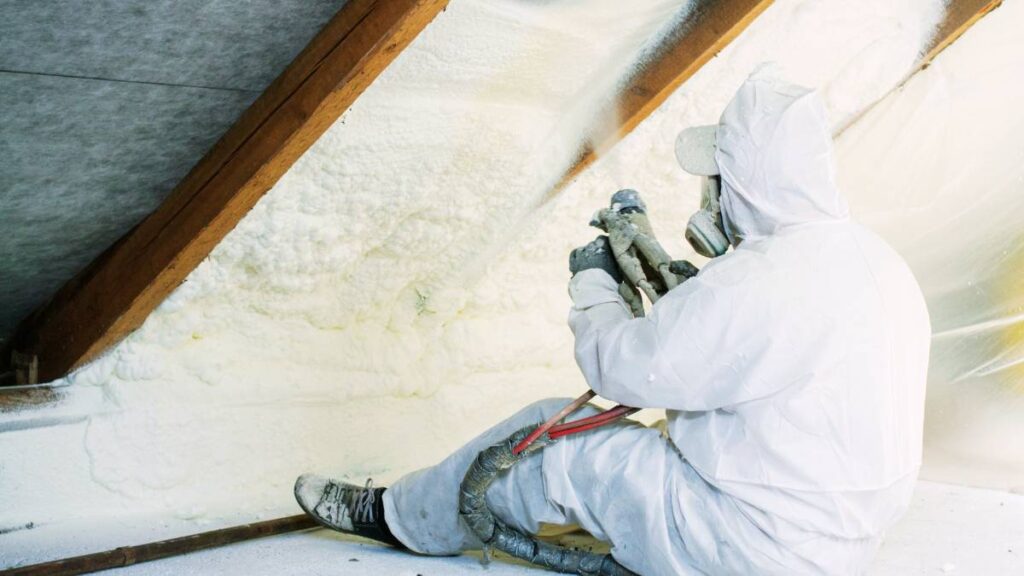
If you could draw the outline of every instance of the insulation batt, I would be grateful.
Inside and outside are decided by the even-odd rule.
[[[819,88],[836,132],[904,79],[942,14],[942,0],[779,0],[596,165],[555,198],[549,193],[591,128],[615,124],[600,111],[633,62],[646,56],[653,39],[687,13],[686,2],[637,1],[625,15],[618,2],[453,1],[144,324],[106,356],[72,375],[59,425],[42,418],[0,434],[0,527],[57,524],[73,518],[156,516],[166,521],[215,524],[297,511],[289,490],[295,475],[310,469],[357,479],[371,474],[381,483],[435,461],[475,434],[541,396],[578,394],[585,385],[572,359],[572,337],[565,325],[567,253],[595,236],[585,222],[618,188],[634,187],[643,194],[659,237],[673,256],[699,262],[682,239],[684,224],[699,202],[699,182],[678,170],[671,145],[682,127],[714,122],[743,79],[760,61],[776,60],[795,82]],[[856,216],[903,252],[925,289],[936,334],[924,476],[1004,487],[1024,485],[1019,468],[1020,405],[1021,330],[1020,246],[1021,182],[1020,116],[1008,115],[1021,99],[1021,2],[1008,2],[941,56],[938,62],[846,131],[837,143],[840,184]]]

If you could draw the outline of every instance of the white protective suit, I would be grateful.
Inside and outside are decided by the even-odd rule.
[[[930,328],[922,295],[907,265],[881,239],[850,220],[833,178],[831,140],[820,99],[815,92],[752,76],[724,112],[717,133],[725,227],[738,248],[710,262],[699,274],[662,298],[646,318],[633,319],[608,273],[596,269],[580,271],[569,284],[574,304],[568,321],[576,337],[576,359],[590,386],[603,397],[631,406],[667,409],[670,439],[630,421],[566,438],[515,467],[492,487],[487,499],[499,516],[521,529],[535,531],[540,523],[576,523],[612,545],[612,554],[625,566],[644,575],[698,574],[857,574],[865,572],[884,532],[907,509],[920,463],[925,385]],[[412,549],[427,554],[451,554],[479,545],[457,517],[457,486],[475,454],[527,424],[541,421],[567,403],[567,399],[536,404],[479,437],[439,465],[407,476],[385,493],[385,516],[395,535]]]

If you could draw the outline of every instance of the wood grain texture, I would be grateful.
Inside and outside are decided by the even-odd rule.
[[[0,360],[9,364],[13,352],[38,356],[38,380],[53,380],[86,362],[134,330],[188,275],[292,165],[310,147],[447,4],[448,0],[350,0],[175,188],[161,206],[57,292],[52,299],[22,322]]]
[[[632,131],[668,98],[672,93],[733,40],[771,4],[773,0],[704,0],[699,2],[692,15],[681,24],[679,29],[670,34],[652,61],[638,71],[620,94],[617,109],[618,126],[599,145],[586,148],[580,158],[550,194],[549,199],[566,186],[597,159],[599,150],[605,153]]]

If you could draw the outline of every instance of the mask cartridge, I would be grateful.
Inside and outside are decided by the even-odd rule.
[[[704,177],[700,210],[689,219],[685,233],[685,238],[697,253],[709,258],[713,258],[724,254],[730,245],[729,240],[725,233],[720,203],[721,189],[720,177],[716,176]]]

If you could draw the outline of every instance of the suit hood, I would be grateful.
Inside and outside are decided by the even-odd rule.
[[[723,113],[716,132],[717,146],[715,157],[721,174],[722,186],[721,204],[726,228],[734,243],[740,240],[753,240],[771,235],[788,226],[848,218],[848,208],[836,185],[831,135],[823,103],[816,91],[795,85],[755,72],[741,87]]]

